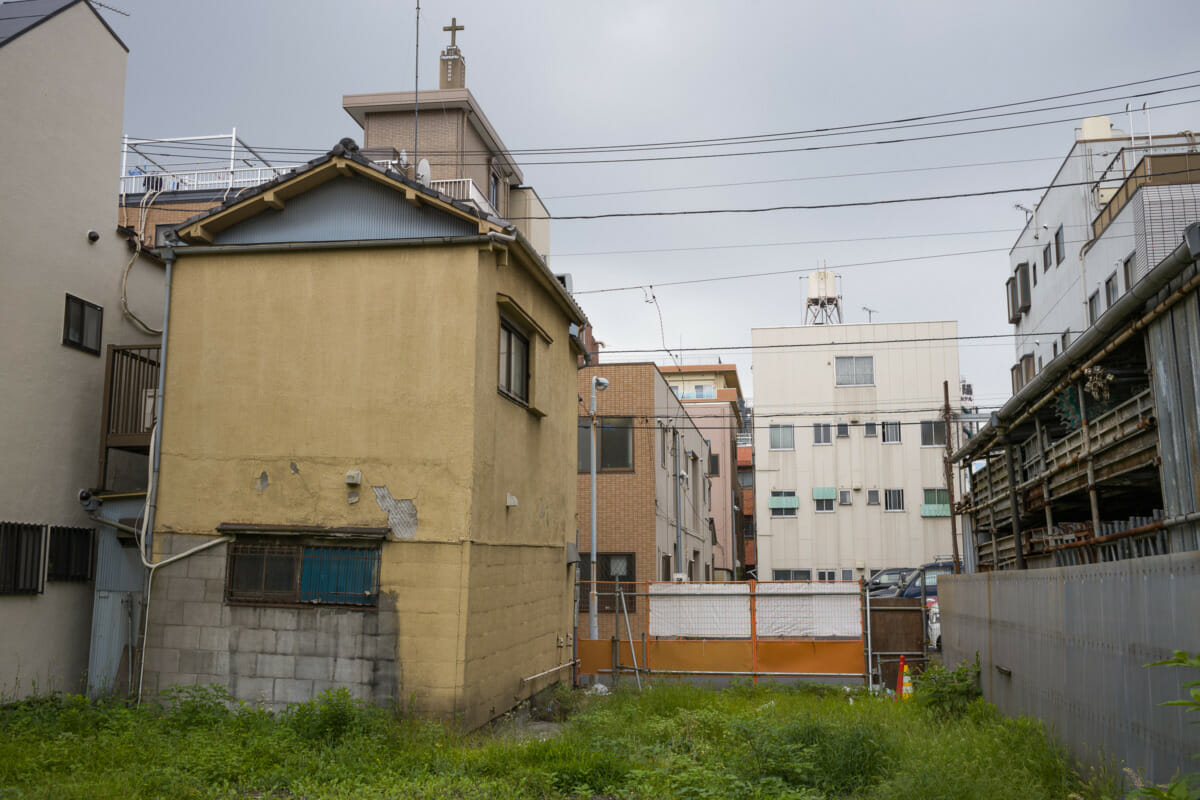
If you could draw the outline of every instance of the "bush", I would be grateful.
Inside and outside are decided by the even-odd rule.
[[[940,665],[931,666],[914,679],[914,698],[919,705],[946,716],[960,716],[968,711],[972,704],[983,696],[979,684],[980,669],[978,664],[963,662],[951,671]]]

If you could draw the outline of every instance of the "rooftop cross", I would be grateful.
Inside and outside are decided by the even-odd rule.
[[[451,47],[456,47],[456,32],[464,30],[466,26],[461,26],[457,25],[456,17],[452,17],[452,22],[450,26],[444,26],[443,31],[451,32]]]

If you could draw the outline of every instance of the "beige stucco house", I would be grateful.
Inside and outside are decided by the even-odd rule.
[[[105,351],[109,345],[155,342],[128,320],[122,310],[122,274],[129,265],[126,305],[152,327],[161,323],[163,272],[160,264],[133,255],[118,225],[116,203],[127,50],[91,5],[81,0],[18,0],[0,5],[0,251],[0,410],[0,631],[0,698],[54,690],[84,690],[92,628],[97,530],[78,501],[79,491],[96,486]]]
[[[166,252],[170,286],[160,464],[152,547],[157,560],[215,541],[216,545],[158,570],[151,595],[144,693],[151,694],[175,683],[220,683],[236,696],[277,706],[341,685],[373,703],[398,703],[475,726],[571,673],[575,522],[574,485],[577,333],[586,318],[518,228],[365,159],[348,139],[328,154],[179,228],[177,245]]]

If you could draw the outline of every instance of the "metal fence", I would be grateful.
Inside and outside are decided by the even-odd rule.
[[[1028,715],[1040,718],[1079,761],[1094,763],[1111,758],[1143,771],[1149,780],[1166,783],[1176,771],[1195,770],[1194,754],[1200,753],[1200,725],[1189,725],[1181,708],[1161,704],[1184,696],[1180,683],[1195,677],[1178,670],[1144,665],[1171,656],[1174,650],[1200,651],[1200,552],[1187,552],[1099,564],[942,577],[939,587],[944,659],[948,665],[979,659],[984,696],[1008,716]]]
[[[805,678],[860,682],[866,677],[863,593],[859,582],[704,582],[596,584],[599,609],[606,610],[598,639],[584,638],[589,625],[586,608],[579,614],[578,675],[612,677],[626,672],[640,677],[657,675],[768,678]],[[592,589],[590,582],[579,583],[579,597],[586,597]]]

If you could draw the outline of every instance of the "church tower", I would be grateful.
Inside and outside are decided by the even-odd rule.
[[[465,59],[456,43],[456,33],[466,28],[458,25],[456,18],[452,18],[451,26],[444,26],[443,30],[451,33],[451,42],[447,48],[443,50],[440,57],[439,89],[460,89],[465,88]]]

